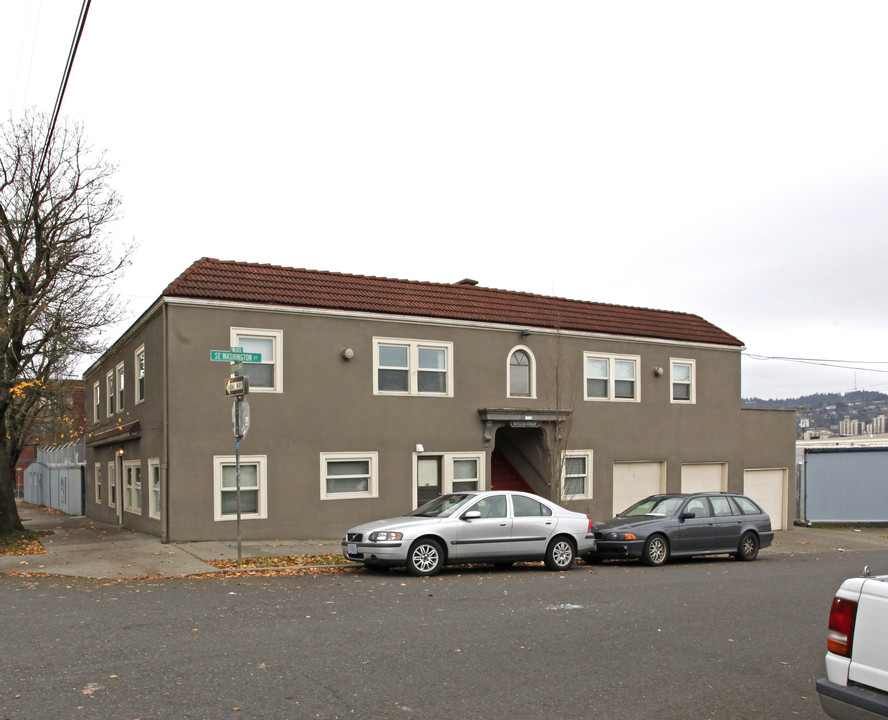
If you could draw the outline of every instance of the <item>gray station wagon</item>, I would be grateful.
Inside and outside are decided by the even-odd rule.
[[[713,554],[731,554],[740,560],[751,561],[757,557],[759,549],[770,546],[774,537],[769,516],[750,498],[736,493],[698,493],[694,494],[667,494],[651,496],[636,503],[610,521],[592,524],[597,549],[583,556],[588,562],[617,557],[639,558],[648,565],[662,565],[671,557]]]

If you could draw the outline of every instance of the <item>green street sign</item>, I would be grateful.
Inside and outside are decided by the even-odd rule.
[[[256,363],[261,362],[261,353],[255,353],[236,352],[231,350],[226,351],[220,350],[211,350],[211,361],[230,362],[241,362]]]

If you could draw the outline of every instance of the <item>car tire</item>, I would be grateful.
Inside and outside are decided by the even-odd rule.
[[[549,544],[547,548],[544,561],[547,568],[553,571],[563,571],[571,569],[576,555],[576,551],[573,543],[568,537],[555,537]]]
[[[641,558],[644,564],[651,566],[661,566],[666,563],[669,557],[669,545],[667,540],[663,535],[655,534],[649,537],[644,545]]]
[[[756,559],[759,551],[759,541],[757,536],[752,532],[747,532],[741,537],[735,557],[739,560],[744,561],[752,561]]]
[[[439,542],[433,539],[420,539],[411,546],[408,553],[406,566],[409,573],[416,576],[431,576],[437,574],[442,568],[444,559],[443,550]]]

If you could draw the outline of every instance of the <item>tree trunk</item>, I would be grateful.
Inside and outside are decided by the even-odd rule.
[[[0,536],[25,529],[20,519],[15,499],[14,486],[16,458],[10,458],[7,442],[0,442]],[[6,437],[6,422],[5,415],[0,415],[0,437]]]

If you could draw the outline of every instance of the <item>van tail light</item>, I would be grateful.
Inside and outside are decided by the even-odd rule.
[[[836,597],[833,600],[830,612],[828,628],[828,652],[845,657],[851,658],[852,644],[857,608],[857,602]]]

